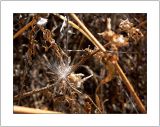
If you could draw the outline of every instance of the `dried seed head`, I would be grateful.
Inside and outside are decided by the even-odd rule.
[[[71,58],[67,56],[62,59],[57,59],[59,58],[54,57],[54,59],[52,59],[48,60],[48,58],[44,56],[43,56],[45,60],[46,63],[45,64],[50,71],[49,73],[53,75],[54,76],[53,78],[57,80],[60,79],[66,79],[69,74],[70,74],[72,67],[73,66],[70,66],[71,59],[69,59]]]
[[[140,31],[141,30],[133,26],[133,22],[132,24],[128,19],[125,20],[121,20],[121,23],[119,25],[120,31],[126,32],[129,38],[135,41],[135,42],[141,39],[143,36],[142,32]]]
[[[62,62],[59,64],[57,64],[56,71],[57,72],[55,72],[60,79],[66,79],[68,75],[71,71],[71,66],[69,65],[70,63],[70,58],[69,56],[67,60]]]
[[[132,24],[128,19],[124,20],[121,20],[121,24],[120,22],[119,27],[121,30],[122,31],[126,31],[130,30],[133,26],[133,22]]]

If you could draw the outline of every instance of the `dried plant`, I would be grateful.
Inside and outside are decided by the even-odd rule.
[[[65,16],[58,14],[14,14],[15,25],[14,26],[14,69],[14,105],[24,106],[64,113],[133,113],[146,112],[146,104],[140,100],[137,91],[133,90],[135,86],[131,84],[122,70],[118,63],[123,57],[120,50],[125,49],[130,49],[130,45],[134,45],[139,44],[146,34],[145,26],[141,31],[140,26],[135,26],[134,23],[129,21],[132,18],[123,20],[120,17],[120,23],[118,24],[116,29],[112,27],[113,23],[110,17],[115,15],[113,14],[107,14],[106,18],[99,14],[100,17],[92,21],[95,25],[96,30],[93,29],[94,36],[88,29],[78,18],[75,14],[64,14]],[[92,19],[92,15],[78,14],[82,21],[84,16],[86,21]],[[98,22],[103,22],[105,28],[105,19],[107,24],[105,32],[99,33],[102,30]],[[29,19],[23,24],[17,24],[16,18],[25,19]],[[125,52],[129,58],[132,56]],[[15,27],[21,28],[18,31]],[[98,41],[101,40],[104,46]],[[147,96],[144,94],[139,94],[142,96]],[[146,20],[145,14],[143,19]],[[92,23],[87,22],[90,26]],[[108,94],[113,91],[112,95]],[[74,19],[78,24],[74,23]],[[116,102],[116,95],[118,100]],[[132,58],[128,61],[132,61]]]

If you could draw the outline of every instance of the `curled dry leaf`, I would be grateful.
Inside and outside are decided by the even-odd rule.
[[[106,77],[102,80],[101,80],[100,84],[102,85],[112,80],[113,76],[115,72],[115,67],[114,66],[111,62],[107,62],[105,66],[107,71],[108,72]]]

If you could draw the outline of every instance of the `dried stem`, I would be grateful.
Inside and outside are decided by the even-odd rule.
[[[13,37],[14,40],[16,38],[20,35],[31,26],[35,24],[36,23],[36,19],[34,17],[33,20],[26,25],[22,28],[16,33],[15,34]]]
[[[53,111],[44,110],[32,108],[20,106],[14,106],[13,108],[13,112],[19,114],[63,114],[61,112],[57,112]]]
[[[115,66],[119,74],[126,85],[127,89],[129,90],[131,94],[134,98],[135,101],[137,105],[139,110],[143,113],[146,113],[145,107],[144,106],[136,93],[132,85],[129,81],[124,73],[118,63],[115,63]]]
[[[146,113],[146,110],[144,106],[136,93],[133,87],[122,70],[118,63],[115,63],[115,66],[117,70],[119,75],[120,75],[126,86],[128,90],[134,98],[135,99],[135,103],[136,103],[139,109],[142,113]],[[93,39],[90,39],[94,41],[90,41],[103,52],[106,53],[106,50],[102,44],[101,46],[101,44],[92,34],[86,27],[79,19],[74,13],[72,13],[70,14],[73,19],[75,19],[82,29],[87,33],[90,38],[91,38]]]
[[[103,50],[101,51],[106,52],[106,50],[101,44],[100,42],[99,44],[99,42],[93,35],[86,27],[79,19],[74,13],[69,14],[74,18],[77,22],[87,34],[90,38],[90,40],[94,40],[92,41],[91,41],[97,48]]]
[[[52,88],[57,84],[60,82],[61,82],[62,79],[59,79],[57,82],[51,85],[38,89],[34,90],[24,93],[14,96],[14,100],[19,100],[17,99],[22,98],[33,95],[34,94],[43,92]]]

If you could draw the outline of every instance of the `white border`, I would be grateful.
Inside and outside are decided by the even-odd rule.
[[[128,125],[137,126],[158,126],[159,122],[159,2],[157,1],[120,1],[83,1],[48,1],[40,1],[42,2],[34,1],[30,2],[22,1],[2,1],[1,16],[1,30],[2,28],[1,37],[1,51],[2,49],[1,60],[1,77],[2,81],[1,82],[1,121],[3,126],[23,126],[21,125],[30,126],[59,126],[57,125],[66,126],[112,126],[130,126]],[[18,114],[13,114],[12,106],[13,102],[13,13],[23,13],[49,12],[52,13],[52,12],[57,13],[63,12],[68,13],[72,12],[81,13],[129,13],[147,13],[147,21],[148,29],[147,27],[148,34],[147,41],[147,84],[147,114],[129,115],[121,115],[123,114],[115,115],[64,115],[58,114],[54,115],[40,114],[36,115]]]

